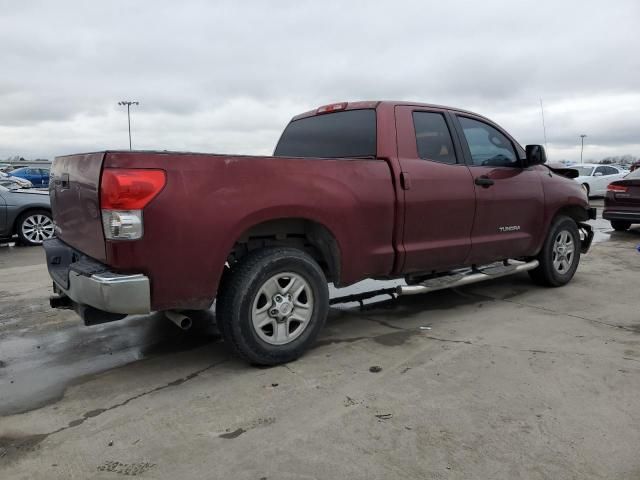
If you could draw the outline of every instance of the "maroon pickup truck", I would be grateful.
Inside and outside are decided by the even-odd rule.
[[[368,278],[405,278],[398,294],[422,293],[525,271],[538,283],[556,287],[568,283],[577,269],[581,252],[587,252],[593,235],[585,221],[596,216],[580,186],[545,165],[545,150],[536,144],[523,149],[510,135],[486,117],[458,109],[408,102],[356,102],[329,105],[295,116],[285,129],[272,157],[203,154],[160,151],[108,151],[55,158],[51,172],[50,192],[57,237],[45,243],[49,271],[54,283],[53,308],[74,308],[88,325],[120,319],[127,315],[163,310],[172,321],[186,326],[191,310],[208,309],[216,299],[216,319],[224,340],[237,353],[254,364],[275,364],[296,359],[313,343],[324,322],[329,306],[328,281],[340,287]]]

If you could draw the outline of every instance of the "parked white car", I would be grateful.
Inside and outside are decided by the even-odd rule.
[[[613,181],[621,179],[629,173],[628,171],[616,166],[593,164],[581,164],[568,167],[579,171],[579,176],[574,180],[581,184],[589,196],[604,196],[608,185]]]
[[[33,184],[28,180],[23,178],[11,176],[11,175],[4,172],[0,171],[0,179],[3,183],[3,186],[8,186],[8,181],[18,185],[22,188],[32,188]]]

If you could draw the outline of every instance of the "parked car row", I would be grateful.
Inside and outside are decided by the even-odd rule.
[[[50,174],[49,169],[44,168],[28,167],[23,167],[11,171],[10,174],[12,176],[21,178],[30,181],[34,187],[40,187],[44,188],[49,186],[49,176]]]

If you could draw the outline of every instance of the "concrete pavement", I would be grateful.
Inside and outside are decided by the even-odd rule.
[[[318,345],[300,360],[284,366],[258,369],[231,358],[206,315],[195,332],[181,332],[158,314],[94,327],[83,327],[73,312],[50,311],[46,302],[50,289],[41,249],[0,246],[0,478],[86,478],[113,479],[133,474],[142,478],[289,479],[389,479],[640,478],[640,299],[638,293],[640,227],[625,233],[612,232],[600,219],[598,241],[583,261],[572,284],[556,290],[533,286],[526,274],[455,290],[374,303],[363,310],[349,308],[333,309]]]

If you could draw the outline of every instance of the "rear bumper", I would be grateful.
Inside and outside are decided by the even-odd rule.
[[[69,289],[65,290],[56,284],[60,290],[78,304],[87,305],[106,312],[124,314],[142,314],[150,312],[150,288],[149,279],[142,274],[124,275],[108,272],[87,276],[71,271],[69,275]]]
[[[80,306],[89,306],[101,311],[125,315],[150,313],[150,283],[149,278],[142,274],[119,274],[111,271],[104,265],[82,254],[58,239],[53,239],[44,242],[48,270],[54,282],[54,289],[55,293],[69,297],[74,303]]]
[[[635,212],[631,211],[607,210],[605,209],[603,213],[603,218],[609,220],[613,220],[628,221],[634,223],[640,223],[640,210]]]

